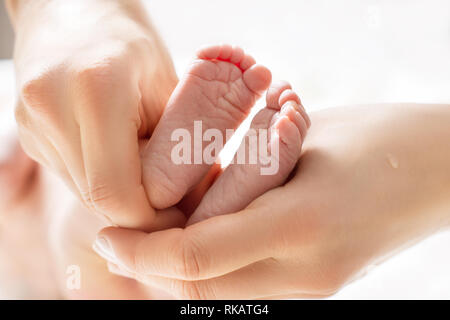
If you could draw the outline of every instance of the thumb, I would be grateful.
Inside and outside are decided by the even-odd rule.
[[[104,258],[114,263],[124,267],[127,271],[141,275],[148,275],[185,280],[201,280],[223,275],[256,262],[271,257],[274,253],[275,235],[271,224],[262,216],[262,212],[244,210],[238,213],[214,217],[196,224],[192,225],[185,229],[177,228],[147,234],[141,232],[117,228],[105,228],[99,234],[94,248]]]
[[[97,237],[93,245],[94,251],[106,260],[122,267],[131,272],[134,272],[135,268],[135,253],[139,243],[143,241],[147,235],[145,232],[122,228],[114,227],[107,227]],[[103,234],[107,234],[109,236],[104,236]]]
[[[137,269],[135,263],[138,249],[141,243],[145,242],[149,235],[153,235],[145,232],[130,229],[115,227],[107,227],[98,234],[93,245],[93,250],[106,260],[126,268],[129,271],[136,271]],[[150,232],[158,233],[156,231],[185,226],[186,219],[181,211],[173,207],[171,208],[156,212],[156,222]]]

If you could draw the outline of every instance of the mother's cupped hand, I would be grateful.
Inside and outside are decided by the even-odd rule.
[[[120,226],[147,230],[155,227],[155,214],[146,196],[142,181],[139,140],[148,138],[159,119],[177,80],[170,58],[149,21],[139,1],[76,1],[68,5],[63,1],[7,1],[16,31],[15,61],[19,92],[16,114],[22,146],[31,157],[63,178],[72,191],[90,208]],[[170,219],[170,215],[161,215],[165,220]]]
[[[166,290],[178,298],[199,299],[238,299],[304,297],[323,297],[333,294],[350,281],[361,275],[368,266],[379,262],[390,253],[449,225],[450,191],[450,127],[450,107],[443,105],[406,105],[373,105],[325,110],[312,115],[313,124],[295,175],[286,185],[266,193],[241,212],[211,218],[183,229],[176,228],[147,234],[142,232],[118,228],[106,228],[98,235],[97,244],[109,261],[111,271]]]

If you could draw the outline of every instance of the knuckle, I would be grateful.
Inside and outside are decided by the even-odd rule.
[[[79,82],[89,85],[95,84],[100,81],[104,81],[104,79],[108,79],[108,75],[111,73],[112,59],[105,59],[102,61],[95,62],[83,67],[76,71],[76,76]]]
[[[75,106],[79,109],[93,116],[99,120],[103,120],[105,113],[109,107],[107,103],[112,101],[112,96],[120,96],[125,90],[129,95],[135,87],[135,83],[131,66],[133,62],[116,56],[110,56],[95,61],[74,70],[72,76],[74,80],[74,87],[80,102]]]
[[[28,114],[24,105],[25,104],[18,102],[20,103],[17,103],[14,111],[15,119],[21,128],[29,129],[31,127]]]
[[[187,233],[182,240],[180,248],[179,261],[176,262],[177,272],[180,276],[186,280],[198,280],[202,275],[205,271],[207,267],[207,257],[205,253],[201,250],[201,246],[199,245],[199,241],[195,239],[195,237],[191,236],[191,233]]]
[[[109,59],[104,59],[106,60],[93,63],[80,69],[75,71],[75,77],[78,88],[84,93],[92,97],[97,94],[104,93],[104,91],[109,85],[110,87],[113,77],[113,62]]]
[[[87,190],[80,191],[81,196],[83,200],[88,206],[96,209],[102,212],[104,211],[108,211],[114,207],[116,196],[117,193],[112,190],[107,184],[99,183],[94,185]]]
[[[178,281],[177,284],[178,288],[175,289],[175,292],[178,292],[177,296],[181,299],[190,300],[207,300],[216,299],[215,295],[208,285],[207,285],[205,281]]]
[[[16,117],[20,122],[26,119],[20,116],[25,114],[20,112],[26,109],[29,114],[33,116],[33,121],[42,120],[47,124],[57,125],[59,121],[60,107],[61,95],[64,95],[63,86],[67,79],[67,71],[65,66],[60,64],[56,64],[45,68],[41,68],[39,72],[28,77],[23,81],[19,87],[18,98],[18,102],[16,108]]]
[[[118,43],[111,45],[111,47],[101,54],[90,58],[88,62],[84,62],[83,64],[76,66],[71,69],[77,82],[85,89],[91,89],[94,91],[103,86],[110,86],[111,84],[124,85],[124,81],[118,81],[131,74],[136,68],[136,59],[133,47],[140,47],[143,45],[132,43],[123,43],[119,40]]]
[[[178,287],[178,295],[181,299],[196,300],[201,300],[202,298],[202,293],[199,289],[195,282],[183,281],[179,281]]]
[[[35,111],[43,111],[48,112],[50,107],[49,95],[51,94],[52,90],[52,82],[48,74],[43,74],[26,81],[21,87],[20,94],[20,98],[26,106]]]

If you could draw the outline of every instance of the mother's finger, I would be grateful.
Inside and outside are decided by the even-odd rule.
[[[22,126],[18,128],[19,137],[21,142],[21,146],[26,154],[33,159],[49,170],[56,173],[60,177],[62,178],[68,188],[77,196],[81,199],[79,191],[70,173],[64,158],[62,157],[61,152],[57,149],[52,141],[37,128],[32,131],[28,128]]]
[[[99,233],[97,240],[97,249],[104,252],[105,258],[113,262],[123,265],[128,269],[141,275],[152,275],[185,280],[198,280],[221,276],[267,258],[274,256],[278,247],[276,235],[272,224],[257,211],[253,210],[245,210],[239,213],[215,217],[193,225],[185,229],[172,229],[148,234],[120,228],[106,228]]]
[[[113,263],[108,263],[108,269],[113,273],[127,277],[133,278],[147,285],[161,289],[173,295],[179,299],[254,299],[258,299],[269,296],[293,295],[300,294],[294,284],[291,273],[286,271],[275,259],[267,259],[266,260],[255,263],[220,277],[205,280],[195,281],[190,281],[174,279],[157,276],[144,275],[133,273]]]
[[[50,170],[55,172],[64,180],[66,184],[81,201],[83,200],[81,190],[88,190],[81,150],[79,132],[79,127],[70,114],[65,114],[58,106],[71,103],[71,100],[61,93],[56,95],[46,95],[44,101],[36,107],[24,104],[23,100],[19,99],[16,105],[15,114],[18,125],[18,129],[21,142],[24,149],[28,155]],[[41,94],[49,91],[53,92],[58,89],[50,90],[40,89]],[[48,110],[50,107],[53,111]]]
[[[118,83],[101,79],[95,79],[90,81],[86,78],[79,102],[79,117],[82,154],[89,188],[87,201],[92,202],[94,208],[109,217],[113,223],[129,228],[146,229],[150,228],[153,222],[155,214],[148,201],[141,179],[141,166],[138,139],[139,121],[137,109],[140,103],[138,94],[139,90],[133,79],[129,79],[128,83]]]

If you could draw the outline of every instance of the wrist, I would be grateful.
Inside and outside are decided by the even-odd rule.
[[[421,213],[418,217],[422,219],[420,224],[424,226],[429,224],[429,230],[437,230],[450,226],[450,125],[450,105],[416,104],[409,104],[393,118],[397,118],[396,125],[397,130],[405,132],[403,140],[398,145],[398,152],[405,160],[400,165],[406,165],[404,181],[409,182],[403,186],[413,193],[408,200],[417,204],[417,209],[422,208]]]
[[[15,30],[19,23],[20,17],[25,15],[25,11],[27,16],[33,14],[33,12],[38,12],[40,7],[44,6],[48,1],[42,0],[38,0],[34,1],[30,0],[5,0],[6,7],[12,24]]]
[[[441,195],[441,200],[440,202],[443,214],[444,227],[446,228],[450,227],[450,124],[450,104],[445,105],[436,105],[436,111],[431,115],[436,118],[436,123],[433,128],[441,135],[437,135],[435,140],[430,140],[430,144],[434,144],[437,145],[436,149],[440,149],[440,152],[435,154],[436,161],[441,177],[441,185],[439,186]],[[428,109],[424,111],[424,117],[430,114]]]
[[[66,1],[56,0],[6,0],[6,6],[12,23],[16,32],[31,25],[35,28],[42,28],[55,22],[60,27],[77,27],[84,25],[104,19],[102,22],[116,19],[131,20],[141,27],[151,31],[151,25],[140,0],[117,0],[113,1],[103,0],[80,0],[72,2],[69,5]]]
[[[77,0],[69,4],[65,1],[51,0],[19,0],[9,2],[10,14],[13,21],[16,34],[15,49],[15,61],[23,56],[34,56],[40,52],[39,47],[44,46],[43,51],[48,51],[52,48],[50,55],[61,53],[82,53],[87,48],[98,46],[99,42],[106,43],[117,42],[127,43],[147,37],[149,45],[158,44],[159,40],[157,34],[152,28],[150,22],[141,6],[140,0],[118,0],[114,1],[96,0]]]

